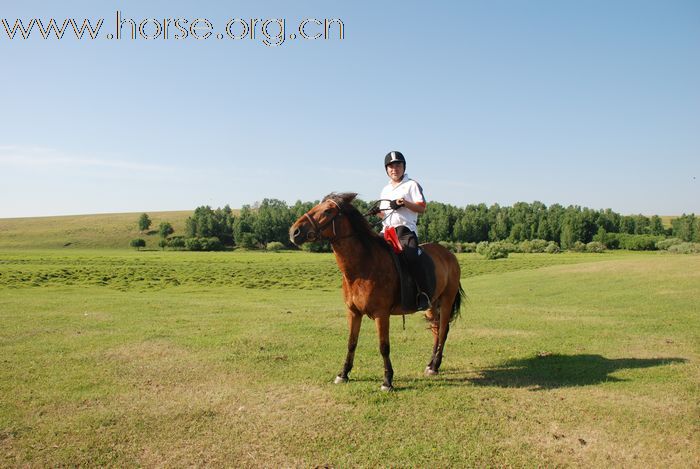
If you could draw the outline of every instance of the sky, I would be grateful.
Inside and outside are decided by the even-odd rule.
[[[400,150],[407,158],[407,173],[423,186],[426,199],[461,206],[479,203],[509,205],[519,201],[613,209],[623,214],[670,215],[700,211],[700,1],[562,1],[558,0],[364,1],[77,1],[49,2],[4,0],[0,6],[0,46],[0,218],[99,213],[189,210],[201,205],[238,207],[271,198],[292,202],[318,200],[330,192],[353,191],[366,200],[376,199],[387,180],[382,161],[387,151]],[[18,18],[26,28],[33,18],[62,25],[65,19],[104,21],[96,39],[76,39],[70,25],[62,38],[43,39],[36,25],[27,39],[7,36]],[[338,23],[330,24],[328,39],[303,39],[297,28],[308,19],[340,19],[345,35],[340,40]],[[130,22],[115,39],[117,12],[144,28],[132,41]],[[324,28],[308,20],[303,33],[312,38]],[[195,32],[177,40],[176,21]],[[159,25],[170,19],[168,39]],[[284,42],[276,36],[284,19]],[[266,21],[268,37],[260,30]]]

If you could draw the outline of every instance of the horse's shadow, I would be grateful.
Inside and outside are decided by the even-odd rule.
[[[468,383],[479,386],[493,386],[507,388],[531,388],[536,390],[593,385],[608,382],[627,381],[610,375],[618,370],[645,368],[688,362],[683,358],[630,358],[608,359],[600,355],[582,354],[572,355],[552,354],[540,355],[527,358],[510,360],[496,366],[474,370],[468,376],[458,377],[453,375],[460,374],[446,369],[442,379],[446,383],[456,385]]]

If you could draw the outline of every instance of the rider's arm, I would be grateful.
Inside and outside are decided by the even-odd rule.
[[[423,202],[414,203],[406,199],[398,199],[400,204],[404,205],[406,207],[410,210],[420,214],[424,213],[426,208],[426,204]]]

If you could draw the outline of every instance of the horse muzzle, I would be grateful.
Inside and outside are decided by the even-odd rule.
[[[291,242],[297,246],[300,246],[304,243],[308,241],[312,242],[317,239],[317,233],[311,229],[307,226],[300,224],[294,224],[289,231],[289,238]]]

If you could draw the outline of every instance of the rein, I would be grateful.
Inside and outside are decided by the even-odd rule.
[[[374,201],[367,212],[362,215],[366,218],[373,215],[376,215],[379,210],[382,201],[391,202],[391,199],[379,199]],[[377,222],[371,224],[371,226],[375,228],[379,226],[397,210],[393,209],[390,209],[388,214],[383,218]]]
[[[303,214],[315,230],[307,232],[307,240],[312,242],[316,241],[325,240],[331,241],[336,240],[343,239],[355,236],[355,234],[350,234],[342,237],[338,237],[335,222],[338,217],[342,216],[342,211],[338,203],[331,199],[327,199],[335,205],[338,211],[332,218],[321,225],[307,212]],[[379,210],[379,205],[384,201],[390,202],[392,199],[381,199],[374,201],[369,210],[362,215],[366,218],[373,215],[376,215]],[[375,228],[381,224],[397,210],[391,209],[387,215],[377,222],[370,224]],[[326,229],[331,224],[333,228],[333,237],[322,237],[321,232]]]

